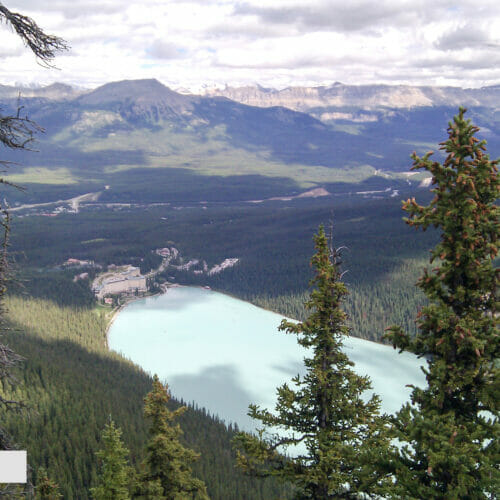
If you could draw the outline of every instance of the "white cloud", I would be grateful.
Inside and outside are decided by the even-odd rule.
[[[71,52],[58,56],[56,63],[60,71],[42,69],[6,26],[0,26],[0,57],[2,61],[0,84],[18,81],[49,83],[56,81],[92,86],[119,79],[156,78],[173,87],[199,86],[204,83],[243,84],[258,82],[266,86],[312,85],[340,81],[347,83],[380,83],[449,84],[467,87],[499,83],[500,7],[493,0],[378,0],[245,0],[131,0],[127,3],[117,0],[54,0],[47,2],[36,0],[5,0],[7,8],[33,17],[41,27],[66,39],[71,46]]]
[[[152,58],[169,60],[167,59],[176,59],[183,58],[188,56],[186,49],[180,46],[158,39],[156,39],[149,47],[147,50],[148,53]]]
[[[370,29],[375,26],[391,25],[395,23],[402,25],[407,25],[415,18],[415,12],[409,6],[410,2],[406,0],[398,2],[391,2],[380,0],[376,2],[368,0],[352,0],[348,2],[311,1],[304,3],[291,3],[278,6],[274,4],[270,6],[261,6],[244,3],[238,4],[235,9],[236,13],[242,15],[255,15],[264,23],[293,25],[298,27],[303,31],[319,30],[349,32]]]
[[[470,48],[488,49],[489,48],[500,48],[500,39],[494,39],[487,29],[469,23],[465,23],[450,31],[442,35],[436,44],[436,48],[448,51],[449,50],[458,50]]]

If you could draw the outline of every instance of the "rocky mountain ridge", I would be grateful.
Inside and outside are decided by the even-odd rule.
[[[385,191],[388,187],[398,190],[406,187],[409,153],[415,150],[419,155],[435,148],[445,132],[445,125],[457,111],[457,106],[416,106],[409,108],[388,108],[366,109],[354,106],[327,106],[312,108],[307,113],[280,106],[250,106],[222,96],[185,95],[170,89],[156,79],[113,82],[70,98],[71,89],[59,85],[30,90],[38,94],[33,97],[22,97],[23,112],[47,132],[38,136],[37,155],[16,151],[4,151],[1,159],[20,165],[9,178],[12,182],[37,184],[36,197],[13,196],[9,202],[24,205],[78,197],[85,193],[103,191],[103,202],[114,203],[182,201],[248,201],[295,196],[307,189],[323,188],[330,193]],[[366,103],[368,98],[378,103],[384,90],[387,100],[395,88],[349,88],[338,84],[330,89],[303,89],[295,95],[289,88],[289,95],[309,100],[309,104],[336,94],[340,105],[342,95],[349,97],[349,102]],[[494,157],[500,149],[499,107],[471,106],[468,114],[481,129],[481,137],[488,141],[488,149]],[[12,88],[0,87],[0,105],[4,114],[14,114],[19,104]],[[500,87],[486,89],[492,103],[496,106],[494,98]],[[285,95],[284,91],[260,90],[260,94]]]
[[[348,85],[337,82],[329,86],[306,87],[302,86],[294,86],[279,90],[258,85],[251,85],[239,87],[226,86],[222,88],[207,86],[201,94],[191,93],[187,89],[172,90],[154,78],[144,80],[128,80],[108,83],[91,90],[80,89],[63,83],[54,83],[50,85],[37,87],[0,85],[0,98],[11,99],[19,97],[40,98],[57,101],[79,98],[84,105],[96,105],[104,101],[130,99],[142,104],[156,103],[160,102],[179,111],[189,109],[193,99],[203,97],[223,97],[247,105],[259,107],[283,106],[296,111],[309,112],[318,108],[348,108],[369,109],[391,108],[395,109],[434,106],[478,106],[500,109],[500,85],[471,89],[455,87],[396,85]]]
[[[214,96],[222,96],[244,104],[261,107],[282,106],[298,111],[308,112],[317,108],[338,108],[353,107],[365,109],[392,108],[409,108],[431,106],[480,106],[496,108],[500,108],[500,85],[493,86],[476,89],[464,89],[457,87],[442,87],[395,85],[345,85],[338,82],[330,86],[310,87],[291,87],[280,90],[258,86],[231,87],[227,86],[222,89],[212,88],[205,90],[205,95]]]

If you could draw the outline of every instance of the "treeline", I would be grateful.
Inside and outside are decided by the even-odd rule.
[[[343,278],[351,292],[346,307],[351,319],[353,336],[377,340],[389,322],[400,322],[411,332],[415,331],[412,313],[423,304],[423,298],[413,286],[427,259],[427,250],[436,243],[436,234],[431,230],[418,236],[403,224],[399,199],[367,200],[357,197],[336,198],[331,199],[278,202],[262,205],[209,206],[203,211],[199,205],[176,210],[172,207],[157,207],[119,212],[108,211],[78,213],[78,224],[74,223],[76,215],[64,215],[53,218],[29,217],[17,221],[13,233],[13,251],[22,248],[25,260],[18,254],[19,265],[27,268],[58,265],[70,257],[94,260],[101,264],[136,264],[145,272],[159,264],[159,258],[151,250],[166,246],[176,246],[184,258],[205,260],[210,267],[232,257],[240,258],[236,266],[211,276],[194,274],[169,268],[163,273],[163,279],[183,284],[206,285],[293,318],[304,319],[303,301],[311,275],[309,261],[312,250],[310,236],[320,223],[332,224],[334,245],[342,248],[342,268],[346,273]],[[79,270],[25,272],[29,276],[24,288],[31,296],[48,297],[62,305],[90,306],[93,298],[85,281],[73,283],[72,278]]]
[[[425,297],[417,290],[412,290],[406,285],[411,282],[411,276],[420,268],[418,261],[409,265],[410,269],[404,267],[388,279],[377,282],[372,285],[360,285],[348,287],[349,292],[345,302],[345,310],[348,315],[347,323],[351,329],[351,335],[360,338],[380,342],[388,324],[399,324],[403,326],[404,330],[413,335],[417,332],[414,319],[414,312],[427,303]],[[279,296],[269,296],[261,295],[242,297],[258,306],[280,313],[287,317],[303,321],[309,315],[304,306],[310,292],[305,292]]]
[[[348,283],[349,296],[347,296],[345,306],[353,336],[375,341],[380,341],[387,324],[399,323],[411,334],[417,333],[413,313],[426,303],[424,296],[414,285],[425,264],[423,259],[414,258],[402,261],[389,272],[370,282],[364,279],[354,283]],[[278,270],[276,275],[272,274],[273,279],[265,278],[266,286],[262,288],[250,285],[245,277],[249,267],[242,263],[215,276],[195,275],[189,272],[168,269],[163,273],[163,277],[175,277],[177,282],[199,286],[208,285],[215,290],[228,293],[259,306],[297,320],[303,320],[308,316],[304,305],[309,293],[307,286],[309,279],[309,267],[296,268],[296,272],[292,275],[300,282],[289,291],[282,284],[273,282],[286,273],[285,267]],[[348,282],[350,273],[346,272],[344,279]]]
[[[107,351],[105,345],[105,311],[60,306],[48,300],[30,299],[13,296],[7,299],[9,330],[1,339],[26,359],[16,375],[19,382],[15,388],[5,385],[2,389],[3,393],[25,402],[29,407],[20,414],[1,410],[0,418],[20,449],[27,449],[32,481],[37,484],[40,467],[45,468],[51,478],[57,481],[64,499],[89,499],[89,488],[96,484],[97,473],[97,461],[95,453],[100,447],[101,431],[111,415],[123,432],[123,438],[131,453],[132,465],[141,462],[147,427],[142,417],[143,397],[151,388],[151,377],[119,355]],[[285,495],[282,487],[270,482],[261,483],[234,470],[234,456],[230,443],[236,429],[225,424],[202,409],[191,408],[181,419],[185,444],[201,453],[202,459],[192,467],[196,475],[205,481],[211,499],[264,499]],[[181,402],[173,401],[172,407],[177,407]]]
[[[348,266],[355,264],[359,271],[351,270],[351,278],[370,280],[372,276],[388,271],[394,263],[392,259],[408,259],[435,245],[435,238],[429,233],[418,239],[401,221],[401,203],[398,199],[368,200],[358,197],[320,199],[289,202],[274,202],[261,205],[239,204],[222,206],[209,204],[204,211],[200,205],[179,207],[155,207],[119,210],[101,209],[94,211],[83,211],[78,214],[63,214],[53,218],[35,216],[19,218],[13,221],[11,254],[15,255],[20,268],[56,266],[69,258],[91,259],[104,265],[130,263],[131,259],[144,259],[152,249],[167,246],[176,246],[184,257],[205,259],[210,267],[228,257],[238,257],[250,263],[255,272],[249,280],[261,275],[260,271],[272,267],[278,270],[283,267],[294,273],[296,269],[307,268],[312,249],[310,236],[320,223],[333,223],[335,245],[349,247],[344,257]],[[285,277],[276,284],[285,283],[287,287],[294,281]],[[365,259],[371,267],[365,270]]]
[[[61,306],[81,308],[89,308],[94,306],[96,302],[95,296],[91,289],[91,280],[95,276],[96,270],[92,268],[78,268],[62,270],[38,269],[20,269],[15,278],[9,285],[9,294],[27,298],[28,297],[46,299],[51,301]],[[88,278],[75,280],[75,276],[84,272],[89,275]]]

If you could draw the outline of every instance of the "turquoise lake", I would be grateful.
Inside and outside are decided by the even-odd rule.
[[[304,373],[302,360],[307,351],[296,343],[296,336],[277,332],[282,316],[265,310],[248,303],[214,291],[191,287],[170,288],[164,295],[137,300],[129,304],[120,312],[109,330],[108,340],[110,348],[122,354],[152,374],[158,374],[160,379],[167,382],[174,397],[203,407],[227,422],[236,422],[242,429],[251,430],[255,428],[253,421],[246,414],[249,404],[254,403],[269,409],[274,409],[276,388],[299,373]],[[355,365],[356,372],[371,376],[374,391],[382,397],[382,411],[394,412],[409,398],[410,390],[406,384],[424,385],[425,379],[420,369],[421,361],[408,353],[399,354],[390,347],[351,337],[345,341],[345,350]]]

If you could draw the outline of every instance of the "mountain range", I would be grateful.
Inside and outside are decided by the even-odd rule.
[[[493,157],[499,150],[500,86],[468,90],[449,88],[333,85],[329,87],[287,89],[280,91],[255,87],[222,90],[218,95],[198,95],[179,93],[152,79],[116,81],[86,92],[60,83],[38,88],[0,87],[0,104],[5,112],[15,113],[19,103],[27,115],[46,130],[36,146],[40,153],[4,152],[3,158],[21,164],[7,178],[15,182],[42,185],[35,193],[44,199],[65,192],[76,195],[110,186],[103,196],[114,201],[216,200],[221,201],[296,195],[310,188],[323,188],[330,192],[388,188],[403,188],[419,178],[408,176],[410,152],[435,149],[446,133],[446,124],[457,111],[457,103],[473,103],[468,115],[481,129]]]
[[[353,107],[367,110],[383,108],[409,108],[435,106],[476,106],[498,108],[500,101],[500,85],[485,87],[477,89],[464,89],[457,87],[442,87],[395,85],[347,85],[337,82],[330,86],[306,87],[291,87],[280,90],[258,86],[233,87],[227,86],[222,89],[213,88],[206,90],[206,95],[217,96],[223,96],[245,104],[262,107],[275,106],[282,106],[299,111],[307,112],[318,108],[337,107]]]
[[[281,89],[267,88],[257,84],[240,87],[205,87],[200,94],[209,97],[221,96],[248,105],[262,107],[282,106],[293,110],[306,112],[312,109],[327,107],[353,107],[365,109],[392,108],[408,108],[434,106],[473,106],[498,108],[500,104],[500,85],[466,89],[457,87],[394,85],[348,85],[337,82],[331,85],[310,87],[298,86]],[[93,90],[87,90],[60,83],[55,83],[47,86],[31,87],[20,85],[10,86],[0,85],[0,98],[17,98],[19,94],[25,97],[38,97],[59,100],[71,98],[87,93],[93,93]],[[137,80],[135,86],[145,90],[148,84],[151,88],[153,80]],[[178,89],[177,93],[185,95],[197,95],[186,89]],[[109,90],[109,84],[103,86]]]

